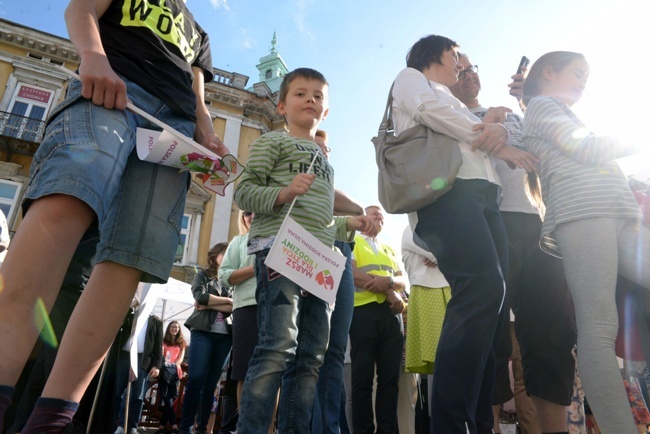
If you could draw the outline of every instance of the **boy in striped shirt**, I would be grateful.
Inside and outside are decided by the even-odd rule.
[[[265,434],[272,420],[277,390],[281,386],[278,421],[280,432],[308,433],[319,367],[322,363],[328,342],[330,307],[326,302],[306,292],[299,286],[265,265],[264,261],[294,198],[298,197],[290,216],[304,228],[326,245],[333,245],[335,239],[351,242],[355,230],[376,231],[366,216],[333,217],[334,185],[334,171],[314,140],[319,124],[328,114],[328,85],[322,73],[308,68],[298,68],[284,77],[280,90],[278,112],[284,116],[288,128],[286,132],[276,131],[265,134],[252,145],[248,167],[235,193],[235,201],[239,208],[255,212],[249,236],[249,253],[256,255],[255,268],[258,285],[257,289],[259,340],[250,363],[242,394],[238,432]],[[307,173],[313,160],[313,169]]]

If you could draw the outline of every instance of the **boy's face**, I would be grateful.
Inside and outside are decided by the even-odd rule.
[[[297,77],[290,83],[285,101],[278,102],[278,112],[284,116],[290,128],[293,125],[303,128],[312,128],[317,126],[327,116],[328,110],[328,86],[324,83],[318,80]]]

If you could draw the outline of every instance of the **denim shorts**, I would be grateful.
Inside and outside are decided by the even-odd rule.
[[[51,114],[43,140],[34,157],[31,168],[31,177],[23,206],[26,211],[33,200],[53,194],[63,194],[76,197],[90,206],[97,214],[100,236],[95,263],[110,261],[141,270],[141,281],[157,283],[167,282],[179,242],[186,194],[189,183],[189,173],[179,173],[178,169],[140,161],[135,153],[136,127],[159,129],[144,119],[128,111],[108,110],[81,97],[81,82],[71,79],[66,99]],[[189,137],[193,136],[195,123],[185,117],[175,114],[160,100],[129,80],[125,80],[131,102]]]

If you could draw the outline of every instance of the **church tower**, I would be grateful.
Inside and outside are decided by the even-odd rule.
[[[274,32],[269,53],[266,55],[260,58],[260,63],[256,66],[259,71],[259,81],[266,84],[273,94],[279,91],[283,77],[289,72],[285,63],[278,52],[276,47],[277,43],[276,32]]]

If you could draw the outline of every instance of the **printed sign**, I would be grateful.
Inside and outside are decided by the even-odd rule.
[[[323,243],[307,231],[288,215],[284,221],[266,259],[265,264],[270,268],[280,273],[307,291],[329,303],[334,303],[347,258]]]
[[[51,91],[43,90],[23,85],[22,85],[17,95],[18,97],[40,102],[43,103],[48,103],[50,99],[52,93]]]
[[[206,148],[189,139],[185,139],[166,130],[160,131],[138,128],[136,135],[138,157],[142,160],[154,163],[178,168],[182,171],[191,171],[199,173],[199,177],[207,189],[223,196],[227,185],[235,181],[244,172],[244,167],[233,155],[228,154],[221,158]]]

